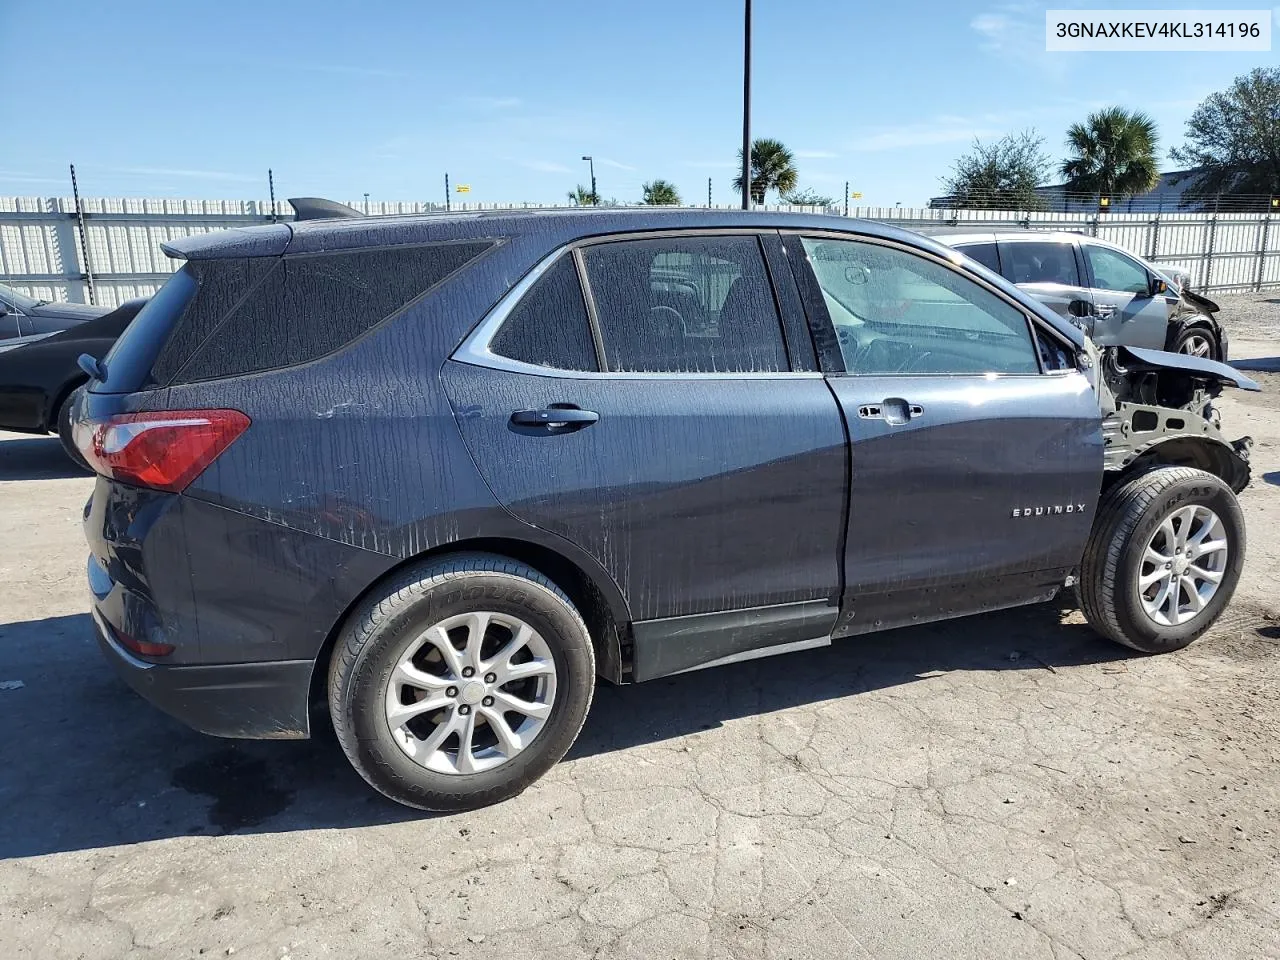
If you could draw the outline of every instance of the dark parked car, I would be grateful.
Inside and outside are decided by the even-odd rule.
[[[57,432],[70,456],[78,462],[83,461],[70,436],[70,414],[72,393],[89,378],[76,362],[83,353],[97,359],[103,357],[145,301],[139,299],[127,302],[116,309],[96,308],[98,314],[94,319],[81,320],[68,329],[0,341],[0,429],[39,434]]]
[[[21,294],[4,284],[0,284],[0,342],[13,338],[52,333],[73,327],[78,324],[104,315],[110,308],[33,299]]]
[[[1167,270],[1148,263],[1115,244],[1075,233],[1017,231],[1000,233],[934,232],[930,235],[989,267],[1086,331],[1099,347],[1124,345],[1171,351],[1225,362],[1228,349],[1227,335],[1216,317],[1218,304],[1190,290],[1186,270]]]
[[[314,704],[325,704],[347,757],[372,786],[406,805],[461,810],[513,796],[553,765],[577,737],[599,675],[618,684],[828,643],[837,638],[1045,600],[1075,582],[1088,620],[1104,635],[1146,653],[1180,649],[1205,631],[1225,607],[1239,579],[1246,539],[1235,493],[1249,482],[1248,441],[1227,442],[1212,421],[1212,401],[1224,385],[1257,386],[1222,363],[1134,348],[1104,358],[1079,330],[992,272],[915,233],[841,218],[760,213],[591,211],[304,221],[188,237],[165,248],[188,262],[141,310],[77,405],[77,441],[100,477],[85,513],[94,619],[105,655],[140,694],[197,729],[222,736],[296,738],[310,734]]]

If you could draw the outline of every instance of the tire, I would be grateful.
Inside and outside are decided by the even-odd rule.
[[[1197,325],[1185,328],[1178,335],[1171,348],[1173,352],[1215,360],[1221,360],[1221,346],[1214,331],[1205,326]]]
[[[77,387],[68,393],[59,406],[56,415],[56,431],[65,453],[76,465],[86,472],[93,471],[76,446],[72,434],[71,411],[81,387]]]
[[[1210,473],[1186,467],[1159,467],[1122,482],[1106,494],[1101,504],[1082,559],[1078,591],[1083,611],[1090,625],[1105,637],[1144,653],[1164,653],[1184,648],[1210,628],[1230,600],[1238,582],[1244,561],[1246,540],[1242,513],[1231,487]],[[1205,597],[1212,575],[1219,575],[1211,594]],[[1151,560],[1156,555],[1170,560],[1168,566]],[[1225,540],[1225,556],[1213,546]],[[1172,588],[1162,598],[1161,591],[1167,582]],[[1182,542],[1192,551],[1189,555],[1176,543]],[[1217,520],[1217,528],[1208,521],[1210,515]]]
[[[490,554],[461,554],[411,567],[366,598],[349,617],[336,641],[328,673],[329,707],[336,736],[349,761],[371,786],[402,805],[433,811],[461,811],[492,804],[519,794],[558,762],[574,742],[586,717],[594,691],[595,661],[589,631],[568,597],[546,577],[522,563]],[[497,713],[520,746],[503,746],[491,718]],[[541,719],[519,712],[500,714],[503,703],[520,703],[545,715]],[[525,646],[503,658],[520,633],[519,623],[530,628]],[[403,720],[404,712],[429,702],[445,705]],[[496,671],[538,674],[504,682]],[[469,722],[471,750],[463,757],[463,730]],[[454,647],[453,659],[446,656],[440,637]],[[477,655],[472,658],[471,638],[481,637]],[[410,675],[422,688],[398,682]],[[437,738],[446,727],[457,728],[442,741]]]

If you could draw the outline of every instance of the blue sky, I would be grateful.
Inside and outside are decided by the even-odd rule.
[[[0,195],[67,195],[67,162],[76,162],[82,193],[95,196],[266,197],[266,168],[275,170],[278,196],[323,195],[339,199],[440,200],[445,170],[478,201],[564,201],[566,191],[588,179],[582,154],[594,154],[600,194],[623,201],[639,200],[641,182],[659,176],[675,182],[686,200],[705,201],[708,176],[717,203],[728,203],[741,121],[741,0],[532,0],[465,3],[226,0],[210,3],[1,0]],[[1047,7],[1228,9],[1267,6],[1245,1],[1082,3],[806,0],[755,0],[753,133],[781,139],[797,153],[801,186],[839,197],[849,179],[868,205],[919,205],[941,191],[939,180],[971,142],[1034,126],[1059,158],[1066,127],[1093,109],[1113,103],[1147,110],[1160,124],[1162,153],[1181,142],[1185,120],[1198,102],[1252,67],[1280,62],[1279,53],[1045,53],[1043,12]]]

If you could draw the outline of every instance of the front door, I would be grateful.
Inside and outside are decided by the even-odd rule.
[[[814,236],[787,240],[797,264],[818,343],[832,344],[821,359],[847,425],[852,445],[852,474],[845,556],[845,587],[837,636],[999,608],[1050,597],[1078,561],[1089,531],[1102,474],[1102,441],[1097,401],[1088,380],[1075,369],[1046,370],[1067,354],[1051,332],[1034,328],[1020,306],[943,260],[895,243]]]
[[[1169,309],[1165,296],[1153,296],[1151,275],[1143,265],[1120,251],[1094,243],[1081,243],[1090,275],[1096,318],[1092,338],[1098,346],[1122,345],[1161,350],[1165,349],[1168,333]]]
[[[798,618],[813,638],[828,635],[838,599],[847,451],[840,411],[811,357],[794,372],[762,246],[778,237],[674,235],[597,243],[563,254],[515,303],[494,312],[500,328],[484,323],[445,368],[445,384],[472,455],[495,496],[517,518],[569,540],[596,559],[618,584],[636,622],[688,617],[687,628],[661,630],[663,636],[692,646],[652,667],[650,674],[692,666],[737,651],[702,643],[695,635],[719,621],[701,615],[788,605],[760,617]],[[830,609],[830,620],[814,625],[814,605]],[[798,303],[789,271],[784,271],[792,302]],[[585,302],[578,267],[584,269],[589,297]]]
[[[1071,241],[1015,238],[999,241],[1000,257],[1004,276],[1068,321],[1074,323],[1070,305],[1077,300],[1092,305],[1092,294],[1078,264],[1076,245]]]

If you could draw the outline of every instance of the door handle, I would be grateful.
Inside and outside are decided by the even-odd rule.
[[[923,415],[924,411],[923,407],[917,404],[912,404],[900,398],[888,398],[877,404],[866,404],[858,407],[858,416],[862,419],[880,419],[891,425],[901,425]]]
[[[581,429],[598,421],[599,416],[595,411],[584,410],[572,405],[553,405],[545,409],[533,410],[524,410],[513,412],[510,418],[512,424],[528,427],[540,427],[553,432],[566,432],[573,429]]]

